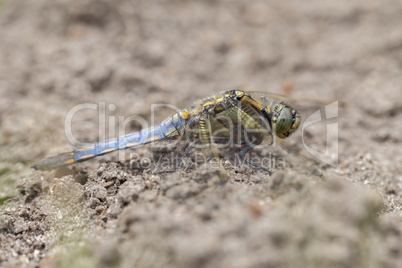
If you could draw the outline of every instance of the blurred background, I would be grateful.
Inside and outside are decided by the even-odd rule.
[[[381,0],[361,1],[307,1],[173,0],[169,1],[115,0],[88,0],[78,1],[56,0],[0,0],[0,177],[1,233],[0,264],[13,265],[87,266],[180,267],[402,267],[402,175],[402,157],[400,153],[402,123],[402,1]],[[149,121],[151,104],[172,104],[180,108],[190,107],[195,100],[210,96],[220,90],[237,89],[283,94],[290,97],[339,100],[347,104],[339,119],[339,165],[327,171],[330,175],[323,179],[312,179],[291,170],[266,178],[260,174],[232,175],[227,188],[215,190],[204,178],[213,178],[213,174],[173,175],[160,182],[149,174],[134,176],[125,167],[100,165],[97,160],[74,169],[69,175],[30,170],[31,163],[51,154],[73,148],[64,133],[64,120],[69,110],[78,104],[103,102],[116,105],[115,111],[105,111],[112,116],[138,115]],[[84,110],[72,119],[74,136],[84,142],[99,141],[98,111]],[[121,186],[106,187],[105,182],[125,178]],[[155,121],[161,121],[172,112],[161,109]],[[140,130],[140,125],[134,123],[127,126],[127,132]],[[68,192],[71,198],[63,199]]]

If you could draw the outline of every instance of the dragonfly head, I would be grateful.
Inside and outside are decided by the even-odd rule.
[[[271,119],[272,127],[277,137],[281,138],[285,138],[289,136],[297,129],[300,124],[301,118],[300,114],[288,104],[285,102],[277,103],[271,113]]]

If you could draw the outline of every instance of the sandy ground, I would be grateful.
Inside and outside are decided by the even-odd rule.
[[[401,153],[402,111],[402,1],[381,0],[363,1],[256,1],[224,0],[220,1],[62,0],[44,1],[1,0],[0,8],[0,267],[402,267],[402,157]],[[292,98],[309,98],[341,101],[339,117],[334,120],[339,123],[339,164],[334,167],[319,165],[315,168],[300,157],[293,157],[284,170],[274,170],[272,176],[249,167],[239,168],[227,165],[224,172],[229,180],[222,185],[222,171],[206,166],[156,177],[148,170],[133,169],[115,153],[67,168],[44,172],[32,170],[30,164],[49,155],[73,148],[64,131],[64,120],[71,108],[84,103],[115,105],[114,111],[107,110],[106,126],[112,117],[136,115],[151,123],[151,104],[171,104],[181,108],[189,107],[198,99],[208,97],[219,91],[236,88],[285,94]],[[99,110],[86,109],[73,118],[74,137],[83,142],[95,142],[105,137],[99,131]],[[310,141],[318,145],[325,144],[326,133],[310,131]],[[159,121],[171,114],[171,110],[160,108],[154,120]],[[126,125],[126,131],[137,131],[142,127],[137,121]],[[296,135],[288,139],[291,146],[302,148]],[[141,155],[147,153],[147,146],[134,151]]]

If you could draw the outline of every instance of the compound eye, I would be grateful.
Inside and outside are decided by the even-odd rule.
[[[294,115],[293,117],[292,112],[288,107],[284,107],[279,114],[275,129],[276,134],[280,137],[292,127]]]

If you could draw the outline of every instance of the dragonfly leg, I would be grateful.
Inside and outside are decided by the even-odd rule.
[[[245,162],[253,166],[265,171],[266,172],[270,175],[272,174],[272,171],[260,165],[256,164],[251,161],[250,161],[244,157],[247,152],[256,146],[258,145],[256,144],[249,144],[240,149],[239,156],[244,162]]]
[[[152,174],[157,175],[167,173],[174,173],[178,168],[181,163],[191,150],[195,147],[196,143],[197,142],[192,142],[194,143],[189,144],[184,153],[180,158],[173,169],[171,170],[160,171],[160,172],[154,173]]]

